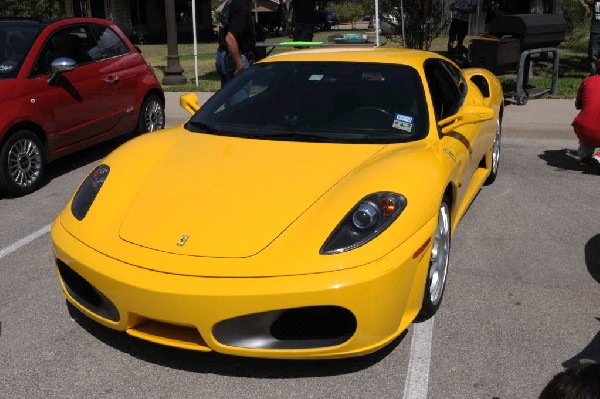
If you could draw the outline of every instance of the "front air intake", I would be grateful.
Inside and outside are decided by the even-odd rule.
[[[90,311],[106,319],[117,322],[120,319],[118,311],[114,305],[107,297],[94,287],[86,280],[66,264],[59,259],[56,259],[56,264],[61,278],[68,293],[76,302]]]

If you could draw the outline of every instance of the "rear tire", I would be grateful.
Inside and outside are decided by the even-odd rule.
[[[495,137],[492,148],[491,153],[491,171],[488,177],[484,183],[486,185],[492,184],[496,179],[498,172],[499,163],[501,150],[501,120],[497,118],[497,123]]]
[[[37,135],[31,131],[27,130],[20,130],[10,136],[0,150],[0,188],[7,194],[13,196],[22,196],[30,193],[36,190],[42,185],[46,170],[46,163],[43,145]]]
[[[444,196],[438,212],[438,223],[434,234],[429,267],[425,285],[423,302],[421,310],[419,314],[419,319],[426,319],[432,317],[438,309],[442,300],[446,284],[446,279],[448,271],[450,248],[450,208],[448,199]]]
[[[163,129],[165,126],[165,114],[164,103],[158,95],[154,94],[149,94],[144,100],[141,107],[137,131],[138,134],[150,132]]]

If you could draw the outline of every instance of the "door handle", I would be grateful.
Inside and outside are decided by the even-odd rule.
[[[108,84],[115,84],[119,82],[120,78],[117,76],[110,76],[104,80]]]

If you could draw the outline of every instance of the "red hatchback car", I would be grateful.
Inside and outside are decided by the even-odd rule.
[[[135,132],[140,133],[163,129],[165,121],[163,91],[152,69],[117,26],[105,20],[90,18],[69,18],[45,22],[11,19],[0,19],[0,132],[0,188],[5,194],[17,196],[33,192],[42,184],[48,162],[67,154],[119,135]]]

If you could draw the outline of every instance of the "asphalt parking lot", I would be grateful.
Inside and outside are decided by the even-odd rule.
[[[572,153],[578,145],[569,123],[576,113],[572,100],[531,100],[524,106],[508,105],[505,112],[500,173],[495,183],[482,189],[467,213],[453,238],[450,271],[444,302],[433,320],[413,324],[401,337],[379,352],[362,358],[328,361],[276,361],[236,358],[160,347],[96,325],[67,307],[56,276],[48,228],[75,188],[99,160],[119,144],[117,140],[63,159],[52,165],[49,182],[37,192],[17,200],[0,197],[0,398],[159,398],[377,398],[430,399],[536,398],[547,381],[557,372],[586,360],[600,361],[600,234],[599,211],[600,177],[582,170]],[[167,123],[171,126],[184,122],[188,115],[178,107],[178,93],[168,93]]]

